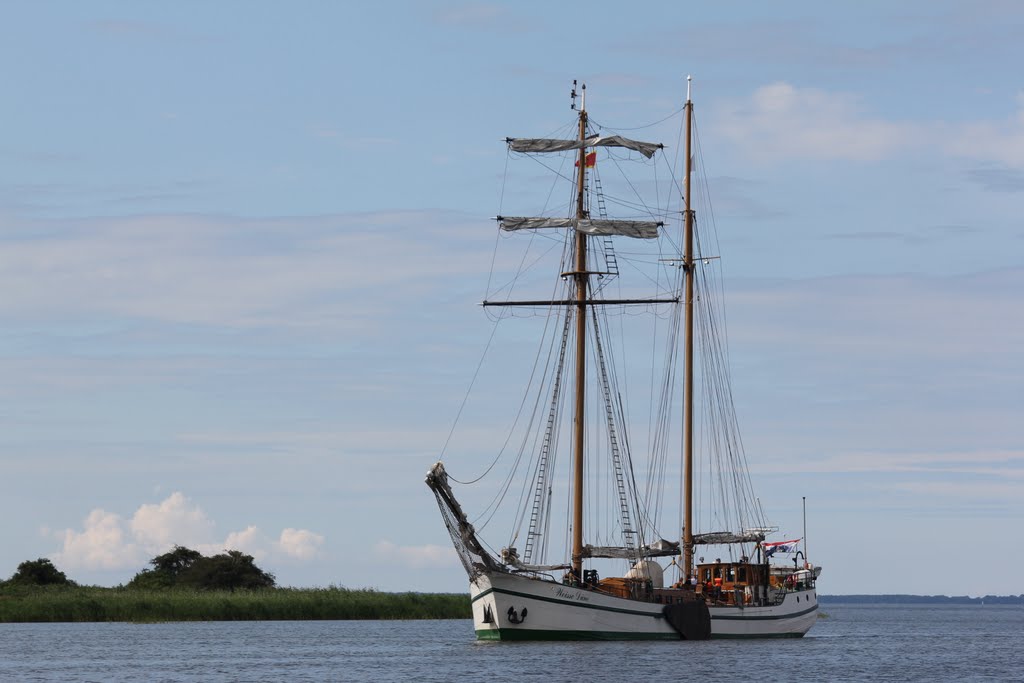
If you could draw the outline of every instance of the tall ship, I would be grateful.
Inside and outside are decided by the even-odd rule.
[[[697,168],[700,155],[688,78],[686,102],[678,112],[681,154],[670,155],[662,144],[638,141],[592,121],[586,107],[586,86],[571,91],[573,119],[560,138],[507,138],[509,160],[531,160],[553,178],[539,216],[498,216],[499,236],[523,239],[558,265],[549,276],[549,296],[516,297],[517,288],[537,286],[532,267],[544,260],[526,249],[509,284],[491,291],[482,305],[500,321],[530,316],[540,319],[539,351],[521,378],[526,388],[507,435],[495,434],[493,452],[480,459],[485,475],[462,484],[437,461],[425,477],[468,577],[476,636],[481,640],[688,639],[804,636],[818,617],[816,582],[821,570],[806,558],[806,535],[771,539],[778,529],[767,522],[754,489],[738,428],[730,381],[719,259],[710,204]],[[471,518],[457,498],[485,486],[491,486],[495,496]],[[512,525],[505,539],[494,546],[498,518]],[[632,169],[662,182],[630,180]]]

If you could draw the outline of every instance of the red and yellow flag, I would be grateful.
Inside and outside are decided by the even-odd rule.
[[[586,168],[591,168],[595,167],[596,163],[596,150],[590,152],[585,155],[585,162]],[[575,167],[579,167],[579,162],[578,159],[575,163]]]

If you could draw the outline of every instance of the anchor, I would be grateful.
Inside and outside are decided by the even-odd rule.
[[[521,617],[517,612],[514,607],[509,607],[507,614],[509,622],[513,624],[520,624],[524,622],[527,616],[527,612],[528,612],[526,607],[522,608]]]

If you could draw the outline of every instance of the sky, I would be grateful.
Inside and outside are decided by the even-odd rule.
[[[396,590],[463,591],[467,585],[423,476],[444,446],[493,327],[482,310],[501,205],[506,136],[542,136],[572,122],[568,96],[573,78],[586,83],[592,118],[620,129],[657,122],[681,108],[689,73],[722,252],[736,405],[755,487],[770,518],[792,537],[802,534],[801,498],[806,497],[808,558],[822,567],[822,593],[1018,594],[1024,500],[1024,169],[1024,6],[1011,1],[811,3],[383,2],[6,3],[0,34],[0,360],[0,577],[24,560],[47,557],[78,582],[112,585],[128,580],[152,557],[178,543],[210,553],[231,547],[249,552],[285,586],[338,585]],[[498,448],[488,427],[459,424],[470,439],[445,460],[450,471],[475,476]]]

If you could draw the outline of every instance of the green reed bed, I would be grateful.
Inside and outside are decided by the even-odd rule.
[[[312,589],[280,588],[249,591],[201,591],[174,589],[155,590],[91,587],[0,587],[0,622],[86,622],[109,621],[135,622],[264,620],[433,619],[461,619],[471,617],[468,595],[459,594],[394,593],[333,587]]]

